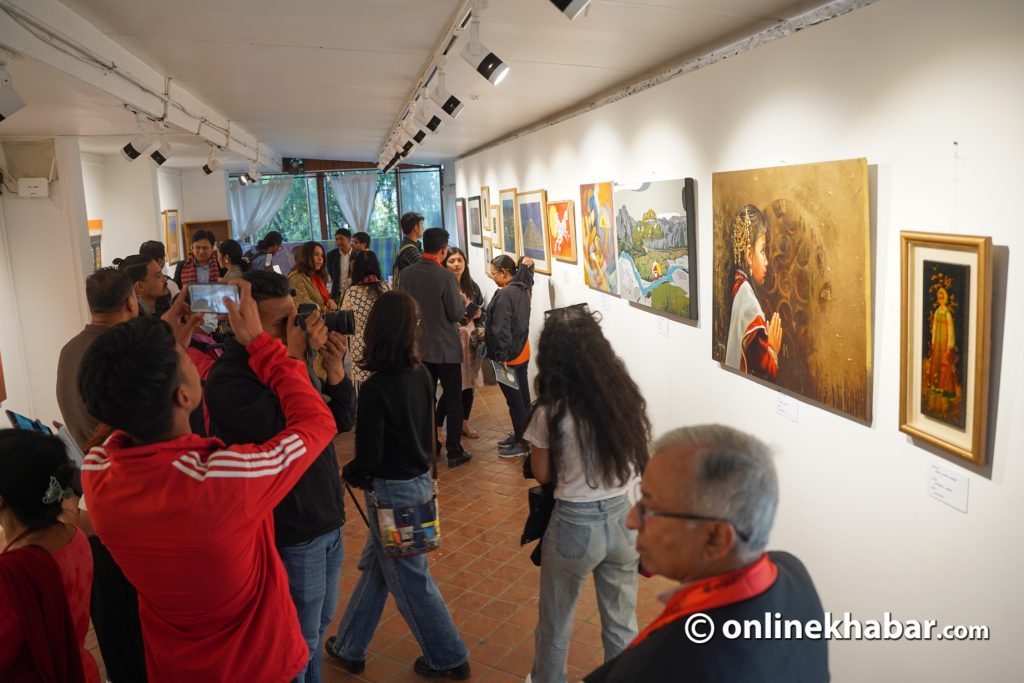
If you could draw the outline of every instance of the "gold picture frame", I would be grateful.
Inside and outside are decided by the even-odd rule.
[[[991,317],[991,237],[901,231],[901,304],[900,431],[979,466],[985,465],[987,441],[989,356]]]
[[[486,235],[483,239],[483,252],[485,261],[484,264],[484,274],[490,279],[490,264],[494,257],[492,242],[492,238]]]
[[[517,256],[527,256],[533,260],[535,272],[550,275],[552,260],[550,243],[547,236],[547,194],[545,189],[517,193],[516,198],[518,219],[517,238],[518,249]]]
[[[490,191],[489,186],[482,186],[480,192],[480,207],[482,222],[484,229],[485,236],[490,229],[489,218],[490,200]]]
[[[517,199],[517,188],[500,189],[499,196],[499,213],[501,234],[497,237],[501,252],[518,259],[520,248],[518,237],[520,233]]]
[[[181,246],[181,231],[179,225],[179,221],[178,210],[166,210],[162,212],[164,221],[164,232],[166,252],[166,259],[169,264],[174,264],[182,259]]]

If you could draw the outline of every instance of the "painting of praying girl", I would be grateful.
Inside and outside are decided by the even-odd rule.
[[[924,260],[923,271],[925,299],[922,314],[922,326],[923,359],[921,381],[921,413],[958,429],[965,429],[966,411],[963,396],[964,359],[968,357],[966,321],[969,317],[969,266]]]

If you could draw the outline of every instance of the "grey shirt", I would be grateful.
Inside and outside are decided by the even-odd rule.
[[[56,392],[58,404],[62,418],[76,442],[81,446],[91,437],[98,423],[96,419],[89,414],[79,391],[77,379],[82,359],[95,340],[111,329],[109,326],[90,323],[77,335],[68,342],[61,350],[58,362]]]
[[[423,258],[403,269],[399,280],[398,289],[411,295],[418,302],[421,319],[419,330],[419,349],[422,361],[432,363],[462,363],[463,355],[457,324],[464,318],[466,305],[454,273],[427,257]]]

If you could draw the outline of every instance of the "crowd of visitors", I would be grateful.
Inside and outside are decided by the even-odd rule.
[[[60,350],[56,397],[71,442],[28,430],[0,430],[0,681],[100,681],[98,666],[84,645],[91,618],[108,681],[320,681],[325,656],[352,674],[361,674],[387,599],[392,596],[422,654],[411,665],[423,677],[470,678],[471,654],[430,570],[428,553],[440,540],[437,495],[446,471],[472,460],[462,439],[481,439],[469,420],[485,366],[494,370],[507,404],[513,432],[496,445],[499,458],[523,457],[524,475],[537,480],[551,517],[540,514],[540,575],[532,683],[564,683],[575,609],[584,583],[594,578],[605,662],[586,681],[828,681],[826,641],[714,639],[699,644],[687,637],[688,616],[702,612],[717,633],[731,619],[823,619],[822,607],[808,572],[793,555],[765,551],[779,497],[768,447],[753,437],[723,425],[683,427],[652,441],[645,399],[602,330],[600,315],[579,304],[545,312],[543,328],[531,329],[534,266],[530,258],[495,257],[486,273],[497,287],[489,302],[444,228],[425,228],[423,216],[411,211],[399,219],[403,238],[387,277],[366,233],[339,229],[330,252],[319,241],[302,244],[289,273],[272,262],[283,246],[282,234],[270,231],[250,251],[201,229],[191,235],[188,255],[167,278],[165,245],[151,240],[84,282],[91,322]],[[346,485],[368,528],[352,595],[340,601]],[[680,582],[658,619],[642,628],[636,619],[639,574],[657,574]],[[227,313],[194,312],[190,288],[219,283],[238,293],[217,302]],[[332,439],[354,428],[355,456],[341,469]],[[326,633],[339,609],[343,613],[336,634]]]

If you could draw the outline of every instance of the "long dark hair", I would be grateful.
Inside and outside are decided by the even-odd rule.
[[[57,523],[62,511],[61,503],[76,477],[77,470],[66,454],[64,445],[58,438],[31,431],[12,429],[0,430],[0,493],[3,497],[4,503],[20,524],[34,531]]]
[[[382,273],[378,258],[373,251],[356,251],[352,254],[350,263],[352,286],[363,286],[379,295],[385,291]],[[377,277],[376,281],[364,282],[368,277]]]
[[[574,422],[588,485],[621,486],[635,475],[642,473],[649,458],[650,423],[646,411],[646,401],[601,330],[598,317],[583,304],[548,311],[538,345],[536,387],[538,396],[536,406],[546,408],[552,470],[557,473],[563,445],[562,422],[567,413]]]
[[[443,265],[448,268],[447,261],[454,255],[458,255],[462,257],[465,265],[463,273],[459,280],[460,291],[472,302],[476,296],[476,286],[470,274],[468,259],[465,253],[457,247],[451,247]]]
[[[368,317],[364,331],[365,350],[363,359],[357,363],[362,369],[372,372],[397,369],[406,369],[416,366],[419,362],[416,346],[416,341],[419,313],[416,301],[406,293],[397,291],[382,293],[373,306]]]
[[[326,251],[320,243],[316,241],[308,241],[301,246],[300,256],[296,261],[293,271],[298,271],[310,278],[317,274],[325,283],[328,278],[328,274],[326,268]],[[320,270],[314,270],[312,258],[317,248],[320,248],[323,253],[323,263]]]
[[[250,264],[248,259],[244,258],[241,245],[235,240],[229,239],[221,242],[218,246],[218,250],[220,254],[228,258],[231,264],[238,267],[243,273],[249,270]]]

